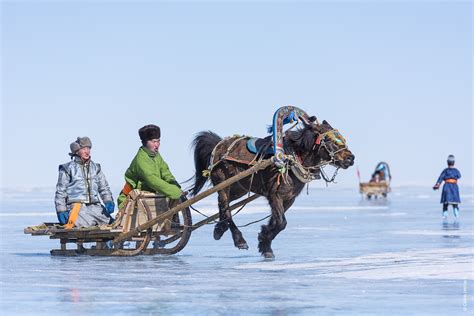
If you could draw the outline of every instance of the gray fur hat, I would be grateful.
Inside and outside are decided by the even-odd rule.
[[[448,156],[447,161],[448,164],[454,164],[455,162],[455,156],[451,154],[451,155]]]
[[[74,156],[77,152],[79,150],[82,148],[87,147],[91,148],[93,146],[89,137],[77,137],[76,141],[72,142],[70,145],[70,151],[72,151],[68,154],[71,156]]]

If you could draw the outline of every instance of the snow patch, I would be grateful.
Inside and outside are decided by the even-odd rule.
[[[360,256],[353,258],[329,259],[323,260],[316,262],[294,263],[284,262],[267,262],[243,264],[235,267],[237,269],[255,269],[269,271],[294,270],[314,270],[315,276],[328,277],[336,277],[352,279],[366,279],[377,280],[400,279],[439,279],[462,280],[474,280],[474,269],[473,265],[474,255],[474,248],[440,248],[429,250],[414,250],[399,252],[390,252]]]
[[[474,236],[474,232],[472,231],[464,231],[457,229],[447,229],[445,230],[420,230],[400,231],[396,231],[392,232],[392,234],[405,235],[411,235],[430,236],[444,236],[448,235],[467,236]]]

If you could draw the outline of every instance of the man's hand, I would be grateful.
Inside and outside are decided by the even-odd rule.
[[[440,185],[441,184],[437,183],[433,186],[433,190],[438,190],[440,186]]]
[[[109,215],[113,213],[114,211],[115,205],[113,201],[108,201],[106,202],[105,203],[105,208],[106,210]]]
[[[70,212],[68,211],[57,212],[57,217],[59,221],[60,224],[63,225],[67,224],[69,217]]]

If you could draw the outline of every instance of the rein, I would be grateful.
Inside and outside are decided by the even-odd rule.
[[[253,173],[250,177],[250,182],[247,194],[247,199],[250,198],[251,193],[251,189],[253,184],[255,173]],[[246,137],[247,136],[242,136],[233,142],[229,148],[224,156],[226,156],[230,153],[230,150],[234,147],[237,142]],[[271,214],[263,218],[237,227],[246,227],[252,224],[262,221],[271,216]],[[232,217],[236,216],[241,211],[242,211],[247,204],[249,202],[245,202],[239,209],[232,214]],[[207,218],[209,218],[210,217],[206,215],[191,205],[190,204],[190,208],[194,211],[203,216]],[[230,219],[226,219],[222,220],[215,221],[217,220],[207,223],[207,225],[212,224],[217,224],[222,222],[226,222]],[[258,158],[258,163],[259,163],[264,160],[264,155],[261,155],[259,159]],[[226,158],[224,157],[223,158],[213,165],[214,166],[221,161],[222,161]],[[252,162],[257,160],[257,154]],[[213,151],[212,155],[214,155],[215,149],[217,146],[217,144]],[[238,184],[242,186],[239,182],[235,182]]]
[[[326,183],[327,186],[329,182],[330,184],[331,182],[336,183],[335,180],[336,177],[339,169],[341,168],[339,167],[337,167],[334,172],[333,176],[329,180],[324,170],[324,168],[321,168],[321,174]]]

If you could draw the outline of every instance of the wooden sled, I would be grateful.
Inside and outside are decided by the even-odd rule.
[[[184,197],[180,201],[168,199],[150,192],[135,190],[131,191],[123,208],[117,213],[115,224],[83,228],[66,229],[57,223],[44,223],[40,225],[25,228],[23,233],[35,236],[48,236],[52,239],[60,239],[60,249],[54,249],[50,251],[52,256],[69,256],[84,255],[107,256],[133,256],[141,254],[147,255],[164,254],[173,254],[182,250],[189,240],[192,231],[219,218],[219,212],[193,225],[189,207],[193,204],[216,192],[225,188],[240,180],[268,167],[273,163],[273,159],[267,159],[188,200]],[[253,195],[229,207],[230,211],[239,208],[256,199],[260,196]],[[69,248],[72,243],[74,249]]]
[[[382,182],[374,182],[360,183],[360,193],[367,198],[370,199],[373,197],[376,198],[382,197],[386,198],[388,194],[390,191],[390,187],[389,183],[385,181],[380,181]]]

